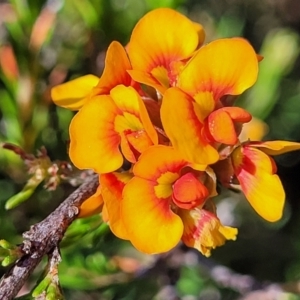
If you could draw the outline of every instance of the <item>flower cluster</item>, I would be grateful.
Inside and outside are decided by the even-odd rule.
[[[217,194],[217,182],[227,188],[239,188],[257,213],[265,219],[272,222],[281,219],[285,195],[282,185],[277,175],[274,160],[269,156],[300,149],[300,144],[283,141],[241,141],[239,137],[244,123],[250,122],[252,115],[244,109],[234,106],[233,99],[254,84],[257,78],[260,56],[256,54],[251,45],[244,38],[226,38],[204,44],[205,33],[201,25],[193,22],[181,14],[171,9],[161,8],[146,14],[136,25],[126,48],[116,41],[112,42],[108,48],[102,77],[87,75],[55,87],[52,91],[52,98],[57,105],[78,111],[70,125],[70,145],[69,154],[73,163],[80,169],[92,169],[100,175],[98,192],[82,204],[80,213],[82,217],[101,212],[114,234],[119,237],[130,241],[138,249],[146,253],[160,253],[170,250],[182,240],[186,245],[197,249],[206,256],[210,255],[211,249],[224,244],[226,240],[236,240],[237,229],[222,225],[217,215],[214,198]]]

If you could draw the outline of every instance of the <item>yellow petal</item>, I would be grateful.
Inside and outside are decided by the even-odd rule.
[[[216,103],[211,92],[200,92],[193,97],[197,105],[194,105],[195,112],[198,118],[201,123],[204,123],[204,121],[207,117],[215,108]]]
[[[86,75],[70,81],[60,85],[53,87],[51,91],[51,95],[52,99],[56,105],[69,109],[74,110],[79,110],[87,99],[93,88],[98,84],[99,78],[93,75]]]
[[[268,221],[273,222],[278,221],[282,216],[285,198],[285,194],[279,177],[274,173],[276,169],[273,160],[260,150],[252,147],[243,146],[238,148],[232,153],[234,170],[241,186],[241,188],[247,199],[256,212],[262,217]]]
[[[242,130],[239,136],[239,140],[242,142],[250,140],[253,141],[260,141],[265,136],[268,131],[268,125],[264,122],[258,118],[252,117],[252,119],[249,123],[243,124]]]
[[[205,39],[205,32],[203,26],[201,24],[194,22],[193,23],[194,27],[198,34],[198,47],[202,45]]]
[[[293,151],[300,150],[300,143],[287,141],[283,141],[277,140],[279,141],[275,141],[255,142],[251,142],[249,146],[258,148],[265,153],[269,155],[278,155],[289,152]]]
[[[258,70],[258,63],[256,54],[251,45],[245,40],[241,38],[232,38],[230,39],[220,39],[212,42],[200,48],[190,61],[187,64],[180,74],[178,80],[177,86],[192,96],[196,95],[198,92],[207,91],[212,92],[216,101],[222,96],[227,94],[236,95],[240,94],[254,84],[257,78]]]
[[[255,174],[255,176],[246,170],[242,170],[238,177],[242,189],[247,199],[256,212],[262,217],[266,220],[270,222],[274,222],[280,220],[282,216],[285,198],[285,194],[279,177],[275,174],[270,174],[263,172]]]

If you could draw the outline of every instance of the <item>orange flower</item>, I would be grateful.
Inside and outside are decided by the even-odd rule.
[[[98,173],[108,173],[119,169],[122,165],[124,160],[123,156],[130,162],[134,163],[139,155],[151,145],[158,143],[158,139],[157,134],[150,120],[144,104],[137,92],[131,87],[127,87],[120,85],[111,90],[110,95],[104,95],[96,96],[88,100],[72,120],[70,127],[70,136],[71,140],[69,154],[72,161],[79,169],[92,169]]]
[[[167,90],[164,95],[161,110],[161,117],[164,128],[173,145],[183,156],[188,161],[200,164],[213,164],[220,158],[216,148],[219,143],[234,145],[237,141],[237,124],[251,121],[251,115],[241,108],[233,107],[223,107],[220,98],[225,95],[239,95],[256,81],[258,70],[258,63],[256,53],[246,40],[239,38],[216,40],[199,49],[182,70],[178,77],[177,85]]]
[[[277,170],[275,162],[269,155],[277,155],[291,151],[300,149],[300,144],[298,143],[285,141],[270,141],[268,142],[246,142],[234,150],[232,154],[232,161],[235,174],[240,184],[242,190],[250,204],[260,216],[269,221],[274,222],[280,219],[282,215],[285,198],[285,194],[279,177],[275,174]]]
[[[97,95],[108,95],[111,89],[118,85],[122,84],[126,86],[133,86],[138,89],[139,88],[135,82],[131,78],[127,72],[131,67],[127,54],[123,46],[119,42],[113,41],[108,48],[105,61],[105,67],[102,76],[99,78],[93,75],[86,75],[75,79],[52,88],[51,95],[53,100],[56,105],[73,110],[79,110],[87,100]]]
[[[123,199],[121,203],[121,211],[123,222],[130,240],[136,248],[145,253],[158,253],[167,251],[173,248],[180,240],[184,232],[184,221],[181,217],[181,214],[185,216],[183,211],[200,210],[208,198],[216,195],[215,185],[216,179],[213,172],[209,169],[206,171],[200,171],[192,169],[188,162],[183,159],[179,152],[170,147],[159,145],[148,148],[141,156],[133,169],[134,176],[126,185],[123,192]]]
[[[183,15],[169,8],[161,8],[150,12],[140,19],[133,30],[128,47],[128,53],[133,69],[128,72],[135,81],[151,86],[158,90],[162,95],[169,86],[172,86],[177,79],[177,75],[180,69],[185,63],[186,60],[190,58],[196,49],[203,43],[205,35],[201,25],[191,21]]]
[[[238,184],[255,211],[266,220],[273,222],[281,219],[284,203],[285,194],[276,170],[275,162],[270,156],[300,149],[300,144],[282,141],[264,142],[240,142],[239,138],[243,125],[251,120],[252,116],[244,109],[232,106],[234,96],[241,94],[255,83],[258,71],[258,62],[261,58],[247,41],[241,38],[220,39],[203,46],[204,32],[201,25],[194,23],[176,11],[166,8],[160,8],[145,15],[134,28],[128,47],[128,55],[120,43],[114,41],[108,48],[104,71],[100,79],[92,75],[87,75],[56,87],[52,91],[52,96],[57,105],[78,111],[70,124],[70,159],[79,169],[91,169],[100,174],[100,185],[96,193],[82,204],[79,217],[84,217],[100,212],[114,234],[120,238],[131,241],[134,246],[141,251],[149,254],[165,252],[173,248],[182,240],[186,245],[197,249],[207,257],[213,249],[224,244],[226,240],[236,240],[237,229],[222,225],[216,214],[213,198],[216,194],[216,181],[229,188]],[[119,172],[124,161],[133,164],[129,172]]]

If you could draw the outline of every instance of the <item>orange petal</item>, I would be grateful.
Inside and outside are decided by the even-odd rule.
[[[182,157],[178,151],[171,147],[160,145],[152,146],[142,153],[138,161],[135,165],[133,169],[134,175],[155,182],[161,177],[161,175],[168,172],[179,173],[182,168],[188,164]],[[167,184],[171,182],[168,180],[165,182],[159,182],[162,184]]]
[[[225,144],[230,145],[235,145],[237,142],[238,127],[234,123],[233,121],[242,123],[249,122],[252,117],[250,113],[243,109],[238,107],[223,107],[216,110],[211,113],[206,121],[205,128],[207,136],[214,141]]]
[[[218,100],[221,96],[229,94],[234,95],[240,94],[254,84],[257,78],[258,70],[258,63],[256,54],[251,45],[245,40],[241,38],[232,38],[228,39],[220,39],[212,42],[200,48],[190,61],[187,64],[180,74],[178,80],[177,86],[192,96],[196,95],[198,92],[205,91],[213,92],[215,100]]]
[[[207,121],[209,133],[215,141],[221,143],[229,145],[235,145],[237,142],[237,137],[234,125],[232,120],[230,116],[227,112],[220,109],[215,111],[210,114]]]
[[[237,233],[237,229],[235,228],[224,226],[220,223],[220,221],[213,213],[203,209],[196,208],[192,210],[180,210],[179,214],[184,224],[184,232],[182,238],[182,240],[187,246],[192,247],[198,250],[208,258],[211,254],[211,250],[223,245],[227,240],[235,240]]]
[[[129,144],[133,146],[139,153],[142,153],[152,145],[153,145],[153,143],[147,134],[144,130],[139,130],[141,131],[134,132],[127,134],[126,135],[126,139],[128,140]]]
[[[53,87],[51,91],[51,95],[52,99],[56,105],[69,109],[74,110],[79,110],[86,101],[93,88],[98,84],[99,78],[93,75],[86,75],[70,81],[57,86]]]
[[[119,150],[120,140],[120,136],[115,130],[114,120],[118,113],[119,112],[113,100],[110,96],[102,95],[90,99],[73,118],[70,125],[70,147],[69,154],[74,165],[80,169],[92,169],[98,173],[106,173],[114,171],[121,167],[123,161],[123,157]]]
[[[200,121],[197,115],[197,103],[193,101],[193,99],[177,88],[171,88],[166,91],[163,100],[161,110],[161,117],[164,129],[174,148],[180,152],[184,159],[192,163],[199,164],[214,164],[219,158],[218,152],[203,138],[202,133],[203,125]]]
[[[137,177],[133,177],[125,187],[123,193],[123,199],[121,203],[121,211],[124,224],[131,242],[137,249],[145,253],[152,254],[165,252],[170,250],[176,246],[180,240],[183,230],[183,225],[181,220],[170,208],[170,204],[169,199],[158,198],[155,196],[153,183],[152,185],[150,181]]]
[[[191,209],[204,203],[209,194],[208,190],[205,186],[193,173],[190,172],[185,174],[176,181],[173,186],[173,200],[175,204],[179,207],[183,209]]]
[[[190,56],[197,47],[199,43],[199,33],[203,30],[198,26],[197,26],[185,16],[169,8],[162,8],[151,11],[147,14],[138,22],[133,30],[130,41],[128,50],[129,56],[133,69],[149,72],[154,68],[158,66],[163,66],[168,67],[170,62],[184,59]]]
[[[80,211],[78,217],[81,218],[92,216],[92,215],[100,213],[102,210],[103,204],[103,200],[101,192],[101,187],[99,184],[99,188],[98,186],[96,193],[84,201],[80,207]]]
[[[278,140],[280,141],[276,141],[256,142],[250,142],[249,146],[258,148],[265,153],[269,155],[278,155],[289,152],[293,151],[300,150],[300,143],[287,141],[282,141]]]
[[[232,153],[233,163],[236,175],[240,183],[242,190],[250,204],[259,215],[268,221],[273,222],[278,221],[282,216],[283,209],[285,198],[285,194],[279,177],[274,173],[276,169],[273,160],[264,153],[258,149],[243,146],[238,148]]]
[[[133,69],[139,71],[146,73],[150,73],[157,67],[163,68],[167,74],[171,62],[185,59],[191,56],[201,42],[198,38],[205,38],[201,33],[203,30],[201,26],[197,26],[191,21],[183,15],[169,8],[161,8],[152,11],[145,15],[136,25],[132,33],[128,48],[128,53]],[[160,83],[169,81],[166,75],[164,79],[159,75],[157,78],[157,74],[152,74]]]
[[[127,160],[131,163],[136,163],[137,160],[140,154],[141,153],[137,153],[137,151],[134,151],[134,150],[131,146],[127,138],[125,133],[123,132],[120,133],[121,139],[121,145],[120,143],[122,153],[126,159]]]
[[[106,55],[105,62],[105,67],[102,75],[97,85],[98,94],[109,94],[111,90],[117,85],[122,84],[126,86],[130,86],[132,81],[130,76],[126,71],[131,69],[131,65],[128,58],[127,54],[123,46],[117,41],[113,41],[108,48]]]
[[[103,198],[106,208],[108,219],[109,224],[112,231],[117,237],[128,240],[129,238],[122,219],[121,216],[121,210],[122,193],[124,188],[126,184],[132,177],[132,175],[126,172],[122,173],[118,173],[114,172],[115,173],[102,174],[100,177],[100,183],[102,187],[102,192]]]

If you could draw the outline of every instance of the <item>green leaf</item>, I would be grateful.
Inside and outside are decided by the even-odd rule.
[[[40,283],[36,286],[32,293],[32,296],[35,297],[36,297],[42,294],[47,289],[51,282],[51,277],[48,275],[42,279]]]
[[[283,79],[290,71],[294,65],[299,53],[299,46],[300,40],[298,35],[293,31],[285,29],[275,30],[266,35],[261,51],[259,52],[264,58],[259,64],[259,74],[257,82],[249,92],[246,98],[242,98],[241,104],[255,116],[261,119],[268,117],[278,100],[280,93],[280,86]]]
[[[29,198],[34,192],[36,188],[32,186],[29,188],[25,186],[22,191],[8,199],[5,205],[5,209],[8,210],[9,210],[18,206],[22,203],[29,199]]]

